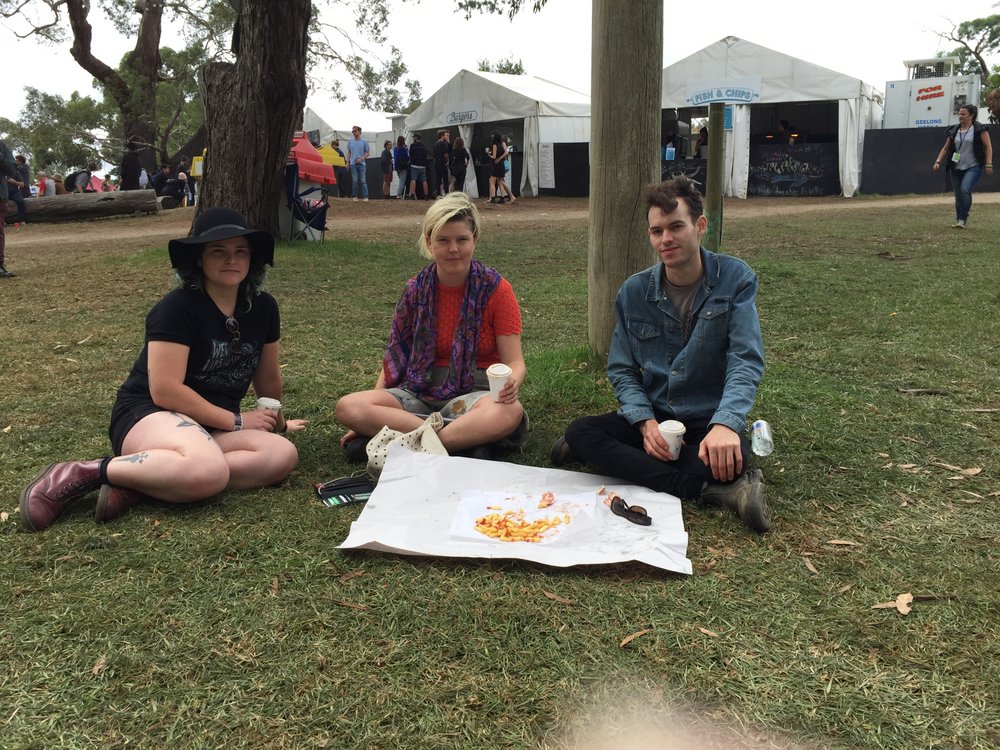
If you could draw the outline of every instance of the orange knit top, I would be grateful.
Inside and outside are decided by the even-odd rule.
[[[479,335],[476,366],[483,369],[500,361],[495,336],[520,334],[522,330],[520,310],[513,289],[506,279],[501,278],[499,285],[490,298],[486,306]],[[457,327],[460,309],[466,286],[450,287],[438,283],[438,325],[435,366],[447,366],[450,359],[454,334]]]

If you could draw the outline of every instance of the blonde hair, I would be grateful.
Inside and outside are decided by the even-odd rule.
[[[453,221],[465,220],[472,232],[474,240],[478,242],[480,234],[481,217],[477,208],[466,193],[456,191],[449,194],[433,203],[426,213],[422,225],[421,235],[418,244],[419,251],[426,259],[433,259],[432,246],[438,234],[445,225]]]

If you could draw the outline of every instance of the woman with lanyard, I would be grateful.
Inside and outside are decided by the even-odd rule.
[[[253,230],[236,210],[210,207],[195,220],[194,235],[169,241],[169,257],[181,283],[154,306],[146,318],[145,344],[116,400],[109,430],[114,455],[101,459],[55,463],[41,470],[19,497],[22,523],[31,531],[45,530],[72,503],[99,489],[95,520],[107,523],[148,497],[181,504],[205,499],[224,491],[257,488],[284,482],[298,461],[296,447],[278,431],[301,431],[305,422],[291,419],[283,426],[276,410],[242,410],[241,403],[251,383],[257,396],[281,400],[282,384],[279,363],[279,311],[275,299],[261,290],[267,265],[273,265],[274,239],[268,231]]]
[[[933,166],[933,171],[938,171],[947,158],[947,169],[952,170],[952,181],[954,186],[956,213],[956,221],[954,228],[965,229],[972,204],[972,192],[982,176],[984,168],[988,175],[992,175],[993,171],[991,142],[987,126],[975,121],[978,110],[974,105],[963,105],[958,112],[959,123],[948,128],[946,140]]]

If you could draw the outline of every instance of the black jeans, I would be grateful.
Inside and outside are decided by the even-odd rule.
[[[435,186],[436,192],[440,195],[445,195],[449,192],[450,173],[448,167],[443,163],[435,162],[437,184]]]
[[[685,444],[678,459],[672,462],[665,462],[648,455],[643,448],[643,436],[639,427],[630,424],[615,411],[602,415],[577,418],[567,429],[565,436],[568,445],[576,457],[601,469],[604,473],[661,492],[666,492],[681,498],[700,498],[703,482],[714,482],[710,468],[698,457],[699,446],[711,427],[705,422],[686,421]],[[740,433],[744,472],[749,468],[749,442],[746,435]],[[665,415],[657,415],[658,422],[671,417]]]

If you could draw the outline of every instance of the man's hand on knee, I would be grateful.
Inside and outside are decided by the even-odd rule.
[[[713,477],[718,481],[730,482],[743,471],[743,463],[740,436],[730,428],[724,425],[716,424],[710,430],[702,442],[699,449],[699,458],[711,469]]]

